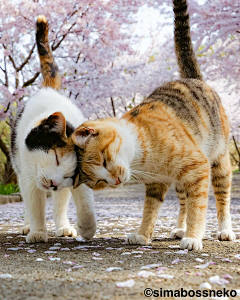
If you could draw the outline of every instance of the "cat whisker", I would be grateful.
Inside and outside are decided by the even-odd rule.
[[[155,177],[147,173],[146,175],[146,173],[141,171],[137,171],[137,172],[141,173],[139,175],[143,176],[142,177],[147,179],[148,180],[154,179],[155,180],[158,182],[159,182],[167,186],[168,186],[167,184],[158,178]],[[158,174],[154,174],[154,173],[152,174],[158,176]],[[134,170],[135,173],[136,170]]]

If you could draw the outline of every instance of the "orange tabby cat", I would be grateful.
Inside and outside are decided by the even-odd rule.
[[[171,183],[175,184],[181,207],[176,229],[171,234],[172,238],[181,238],[181,249],[202,250],[202,240],[205,230],[205,223],[208,200],[209,184],[211,180],[215,194],[219,227],[218,240],[234,240],[234,234],[231,227],[230,207],[231,169],[228,150],[229,128],[229,123],[223,107],[219,98],[215,91],[202,81],[202,77],[192,48],[186,0],[174,0],[175,26],[175,48],[182,79],[164,84],[153,92],[150,96],[139,105],[128,112],[119,120],[115,118],[85,122],[72,135],[73,142],[78,146],[81,157],[81,170],[88,178],[87,185],[95,190],[108,186],[115,187],[129,180],[132,175],[144,182],[146,186],[146,193],[142,223],[137,233],[130,234],[127,239],[128,244],[148,244],[152,236],[159,211]],[[75,186],[80,183],[76,179]]]

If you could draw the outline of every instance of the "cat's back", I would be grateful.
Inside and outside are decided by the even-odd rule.
[[[84,118],[80,109],[69,99],[55,90],[51,88],[43,88],[34,95],[27,101],[21,118],[21,122],[25,123],[25,122],[29,124],[32,120],[44,118],[57,111],[62,112],[66,120],[72,124],[75,127],[79,126],[79,123],[83,122]]]
[[[127,113],[124,118],[145,128],[150,131],[157,130],[166,130],[166,126],[172,129],[175,126],[181,126],[182,129],[198,143],[204,143],[203,147],[208,149],[207,152],[212,151],[213,147],[223,142],[224,146],[227,143],[229,134],[230,126],[226,114],[219,97],[216,92],[205,83],[203,81],[195,79],[180,79],[180,80],[169,82],[156,89],[147,99]]]
[[[181,79],[179,80],[167,83],[156,89],[140,106],[143,106],[148,103],[159,103],[163,104],[179,118],[189,126],[196,130],[200,125],[204,125],[205,129],[211,130],[215,132],[221,130],[221,114],[223,113],[221,101],[217,93],[204,82],[196,79]]]

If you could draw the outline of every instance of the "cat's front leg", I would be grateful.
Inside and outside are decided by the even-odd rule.
[[[28,196],[26,196],[25,200],[24,198],[25,204],[28,208],[28,211],[30,219],[30,231],[27,235],[26,240],[29,243],[43,242],[47,242],[48,238],[47,235],[47,231],[45,217],[45,215],[46,193],[43,191],[37,188],[35,183],[31,186],[25,186],[25,190],[27,188],[28,192]]]
[[[94,200],[93,191],[84,184],[82,184],[77,188],[75,189],[71,188],[71,191],[76,205],[77,211],[77,223],[78,231],[81,236],[86,239],[91,239],[94,235],[96,231],[97,226],[95,214]]]
[[[184,167],[180,177],[185,182],[183,183],[187,196],[187,227],[185,235],[182,239],[180,245],[181,249],[196,250],[202,250],[202,240],[205,230],[205,223],[207,207],[208,199],[209,181],[210,171],[209,165],[207,159],[203,161],[198,161],[190,166]]]
[[[20,231],[21,234],[27,235],[30,231],[30,220],[29,211],[29,207],[26,203],[29,191],[28,190],[25,186],[24,183],[24,181],[21,175],[19,174],[18,178],[18,182],[22,197],[23,197],[24,203],[25,212],[24,213],[24,224]]]
[[[21,231],[22,234],[27,234],[26,240],[28,243],[43,242],[47,242],[47,232],[45,220],[45,202],[46,197],[45,192],[37,188],[36,183],[29,174],[22,173],[18,178],[19,185],[23,199],[25,207],[25,212],[24,225]]]
[[[126,240],[127,244],[136,244],[145,245],[149,243],[151,239],[153,234],[156,221],[157,220],[159,211],[164,201],[166,195],[169,188],[170,184],[158,183],[154,183],[150,184],[146,184],[146,194],[145,198],[143,216],[141,224],[138,233],[133,233],[128,236]]]
[[[56,228],[56,235],[59,236],[76,236],[77,234],[76,229],[70,225],[67,214],[68,206],[69,201],[71,196],[70,189],[66,188],[59,191],[57,191],[53,192],[53,216]]]

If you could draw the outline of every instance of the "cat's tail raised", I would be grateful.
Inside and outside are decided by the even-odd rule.
[[[173,7],[175,20],[174,21],[174,33],[175,47],[175,51],[177,58],[180,71],[181,78],[190,78],[202,80],[202,75],[193,50],[190,31],[190,26],[189,15],[187,11],[187,0],[173,0]]]
[[[41,70],[44,81],[43,82],[43,87],[50,87],[54,89],[59,90],[61,86],[61,78],[59,74],[58,67],[55,61],[54,60],[52,52],[49,45],[48,32],[48,25],[47,18],[43,15],[39,15],[37,19],[37,23],[36,40],[41,67]]]

